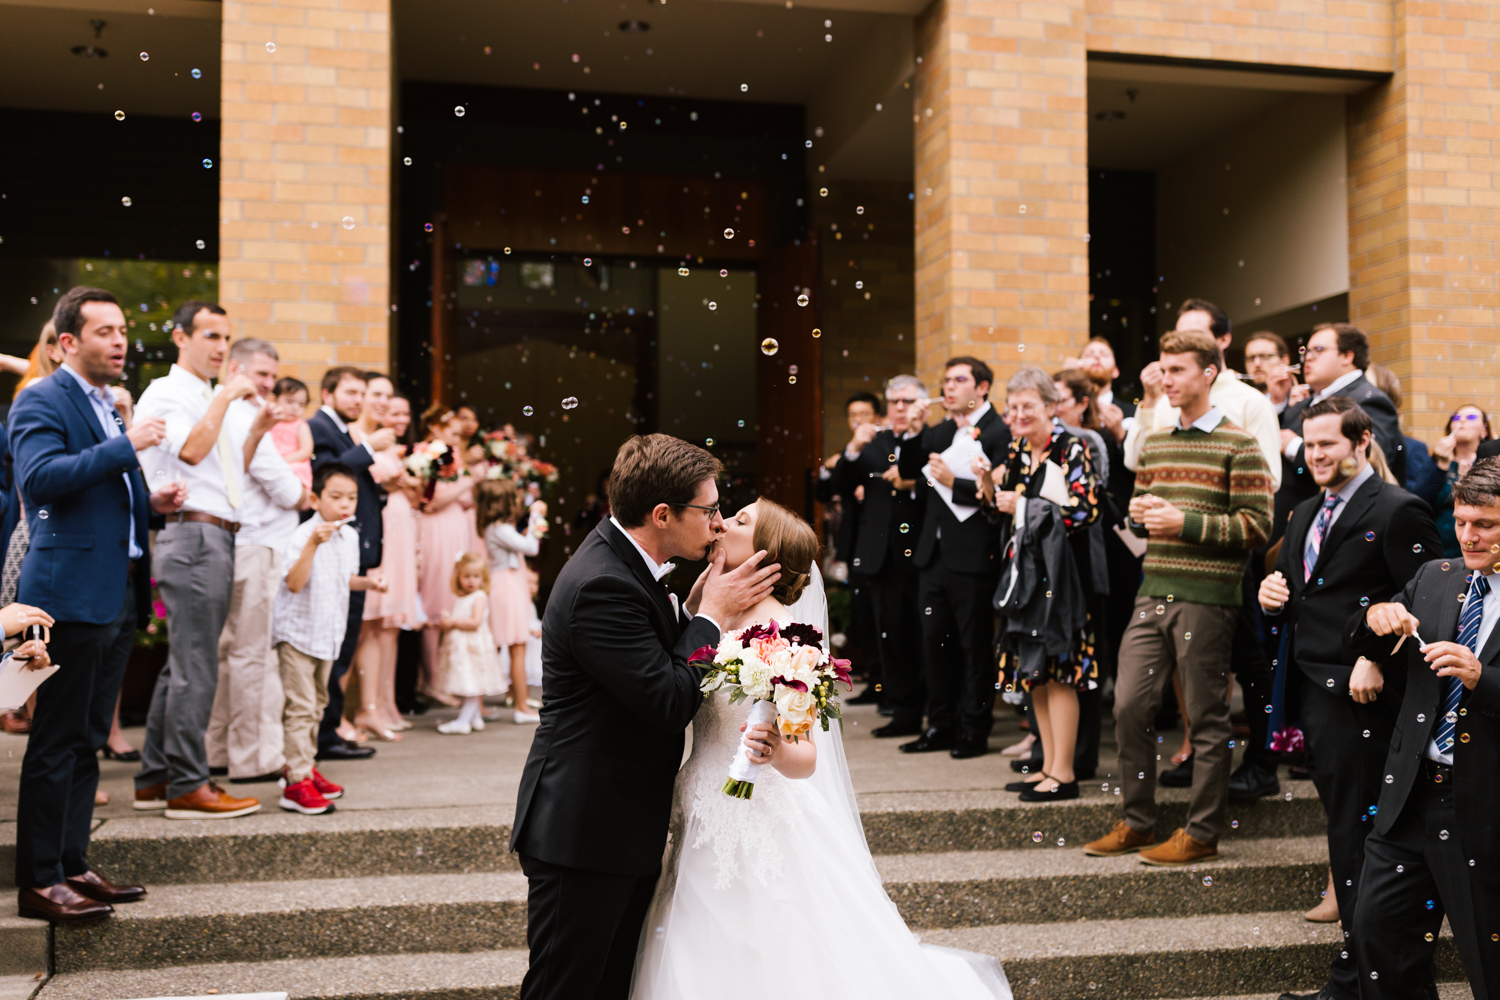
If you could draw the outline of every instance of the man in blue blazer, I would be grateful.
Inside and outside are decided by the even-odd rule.
[[[136,452],[160,443],[166,428],[160,419],[143,419],[126,429],[108,387],[123,373],[128,334],[125,316],[111,292],[76,286],[61,297],[53,315],[65,363],[52,375],[26,388],[10,411],[10,442],[18,491],[26,509],[32,542],[21,568],[18,599],[54,617],[50,656],[62,667],[38,688],[33,729],[22,764],[17,815],[16,878],[21,916],[57,921],[92,919],[112,913],[112,903],[135,901],[146,893],[140,886],[115,885],[91,869],[86,859],[98,773],[97,753],[106,741],[136,627],[146,622],[150,597],[147,509],[169,514],[181,507],[185,492],[174,482],[151,494],[141,474]]]

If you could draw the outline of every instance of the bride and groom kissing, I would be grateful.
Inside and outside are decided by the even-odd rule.
[[[718,647],[723,635],[770,621],[811,625],[827,636],[827,607],[816,568],[818,537],[800,517],[764,499],[722,518],[716,483],[723,466],[704,449],[665,434],[631,438],[619,449],[607,484],[611,515],[591,533],[558,576],[543,617],[544,707],[520,784],[511,844],[527,877],[530,965],[521,989],[522,1000],[756,998],[791,988],[824,996],[1009,1000],[1010,991],[995,959],[918,944],[886,895],[864,839],[837,725],[796,741],[783,738],[773,723],[746,725],[750,703],[700,691],[704,671],[688,660],[701,646]],[[743,745],[763,768],[750,800],[723,794],[725,767]],[[711,560],[681,607],[662,581],[674,559]],[[682,762],[688,724],[693,726],[693,754]]]

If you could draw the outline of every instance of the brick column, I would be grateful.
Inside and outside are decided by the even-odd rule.
[[[1500,122],[1490,78],[1500,52],[1500,11],[1492,5],[1395,3],[1396,72],[1391,82],[1350,100],[1350,318],[1373,336],[1375,359],[1395,369],[1405,388],[1404,424],[1413,435],[1435,441],[1442,421],[1460,404],[1472,402],[1493,411],[1496,392],[1500,265],[1497,225]]]
[[[1022,5],[975,0],[937,0],[918,21],[915,111],[916,275],[917,368],[933,387],[943,359],[964,352],[993,363],[999,385],[1020,364],[1054,365],[1088,336],[1086,29],[1084,0],[1050,0]]]
[[[278,345],[284,372],[312,381],[335,363],[386,369],[391,315],[389,263],[391,88],[390,0],[225,0],[223,7],[223,58],[220,221],[220,290],[239,337],[261,337]]]

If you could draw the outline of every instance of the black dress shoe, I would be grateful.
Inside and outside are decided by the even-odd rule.
[[[1326,987],[1316,992],[1301,994],[1286,992],[1281,995],[1277,1000],[1337,1000],[1332,992]]]
[[[935,728],[928,728],[917,740],[900,746],[900,751],[908,753],[924,753],[950,749],[954,746],[955,738],[951,732]]]
[[[284,770],[277,770],[265,774],[246,777],[229,778],[229,783],[240,784],[267,783],[279,781],[284,775]]]
[[[1312,776],[1308,768],[1300,765],[1290,765],[1288,768],[1288,777],[1293,780],[1311,780]]]
[[[1276,795],[1280,792],[1279,782],[1275,773],[1254,764],[1244,763],[1230,777],[1228,784],[1228,795],[1231,800],[1248,801]]]
[[[1018,758],[1010,761],[1010,769],[1017,773],[1028,774],[1037,773],[1041,768],[1043,762],[1041,758]]]
[[[860,705],[869,704],[878,704],[881,698],[881,694],[877,689],[876,685],[870,684],[857,696],[845,700],[844,704]]]
[[[1184,761],[1178,765],[1159,773],[1157,780],[1158,784],[1164,787],[1181,788],[1188,788],[1192,787],[1193,767],[1193,756],[1191,755]]]
[[[124,762],[139,762],[141,759],[141,752],[137,749],[131,749],[123,752],[115,751],[106,744],[101,750],[102,755],[106,759]]]
[[[93,900],[78,893],[65,882],[45,888],[21,888],[18,892],[18,914],[23,917],[54,922],[78,922],[98,919],[110,916],[114,911],[112,906]]]
[[[228,770],[227,766],[223,767],[211,767],[209,769],[209,775],[212,777],[228,776]]]
[[[877,715],[884,717],[893,717],[895,713],[894,708],[883,705],[877,708]]]
[[[966,737],[957,740],[950,750],[950,756],[954,759],[969,759],[983,756],[989,752],[988,737]]]
[[[340,741],[318,751],[315,756],[315,760],[361,760],[373,757],[376,752],[375,748],[366,746],[360,746],[344,741]]]
[[[66,878],[67,885],[79,894],[97,902],[112,904],[134,902],[144,898],[147,892],[144,887],[136,885],[117,885],[91,870],[81,875]]]
[[[1046,802],[1070,800],[1079,798],[1079,788],[1077,780],[1066,783],[1060,783],[1050,791],[1041,791],[1034,786],[1022,792],[1019,797],[1021,802]]]
[[[877,738],[888,738],[920,735],[923,731],[920,722],[909,723],[893,721],[886,725],[872,730],[871,735]]]

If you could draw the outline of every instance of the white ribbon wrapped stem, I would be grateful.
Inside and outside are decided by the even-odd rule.
[[[723,789],[726,794],[741,798],[750,799],[754,783],[764,765],[753,762],[750,749],[742,744],[735,755],[728,769],[728,779]],[[778,714],[776,704],[768,699],[752,703],[746,722],[746,730],[755,725],[774,721]]]

